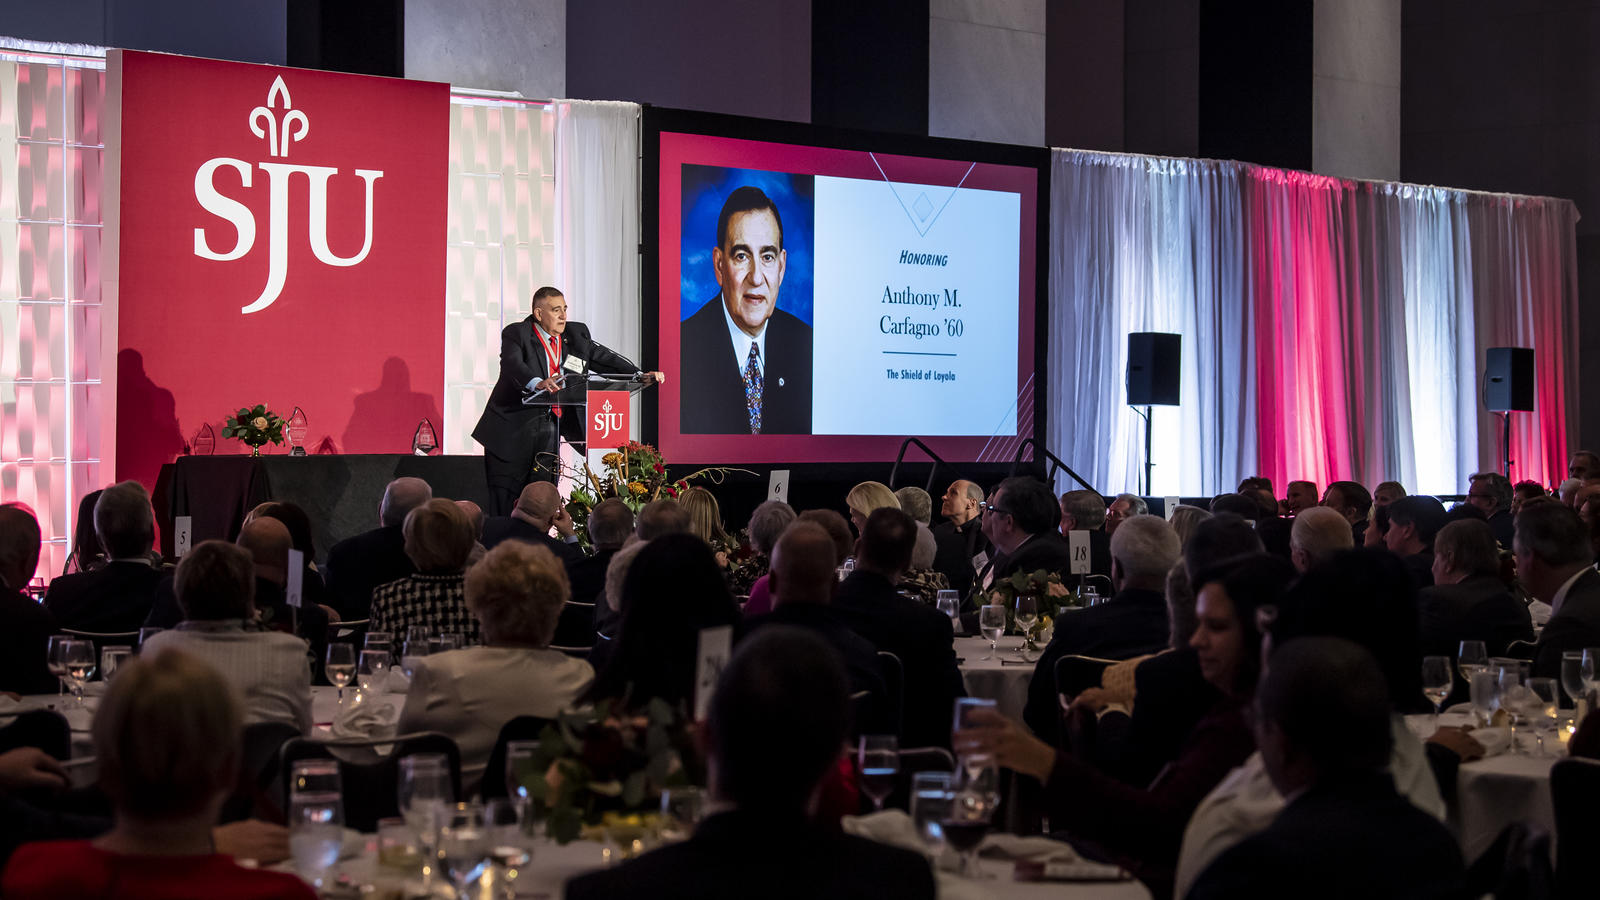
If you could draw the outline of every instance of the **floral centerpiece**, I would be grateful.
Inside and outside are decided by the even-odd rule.
[[[610,836],[625,847],[654,833],[659,824],[659,797],[664,788],[704,784],[705,774],[694,731],[685,713],[656,698],[640,710],[627,712],[611,701],[600,700],[591,710],[563,713],[540,733],[539,748],[525,768],[513,775],[547,814],[548,835],[562,845],[582,837]]]
[[[636,513],[647,503],[661,498],[676,499],[695,480],[702,479],[719,484],[731,472],[753,473],[746,470],[728,467],[707,467],[677,479],[672,477],[660,452],[651,445],[631,441],[602,456],[599,473],[585,464],[578,476],[580,485],[572,490],[566,507],[585,545],[589,543],[586,527],[589,511],[603,499],[618,498]]]
[[[1004,606],[1007,611],[1008,630],[1014,628],[1016,598],[1031,595],[1037,602],[1038,618],[1025,636],[1024,652],[1039,650],[1035,642],[1053,630],[1054,621],[1063,609],[1080,607],[1081,601],[1063,582],[1059,573],[1043,569],[1031,572],[1016,572],[1007,578],[995,581],[989,589],[988,602]]]
[[[280,444],[284,443],[284,430],[285,420],[259,404],[252,408],[239,408],[237,415],[226,417],[222,434],[223,438],[237,438],[252,449],[252,456],[260,456],[260,447],[268,443]]]

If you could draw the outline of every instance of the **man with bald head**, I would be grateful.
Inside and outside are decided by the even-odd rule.
[[[937,544],[933,569],[945,575],[951,586],[964,598],[970,590],[978,569],[972,560],[982,553],[986,558],[994,555],[993,546],[982,531],[979,507],[985,496],[982,488],[971,481],[957,480],[952,483],[942,497],[940,511],[946,520],[931,528]]]
[[[51,614],[23,591],[37,568],[41,545],[41,530],[34,516],[18,505],[0,506],[0,621],[5,624],[0,630],[0,690],[21,694],[48,693],[58,689],[59,681],[47,671],[46,653],[49,636],[57,631],[57,626]]]
[[[509,516],[498,516],[485,519],[482,543],[489,550],[507,540],[518,540],[549,549],[568,566],[584,557],[577,541],[575,526],[555,485],[544,481],[536,481],[525,486],[519,495]],[[550,537],[552,527],[560,536],[560,540]]]
[[[297,611],[292,610],[286,599],[288,553],[292,546],[292,540],[286,526],[279,520],[261,516],[242,526],[236,545],[250,555],[255,583],[254,603],[259,623],[269,629],[298,635],[310,642],[316,671],[320,672],[320,662],[324,659],[330,618],[324,609],[312,603],[306,603]]]
[[[408,513],[432,498],[432,489],[422,478],[402,477],[389,482],[379,505],[379,527],[339,542],[329,552],[325,575],[328,590],[338,614],[346,620],[367,619],[370,608],[372,591],[375,587],[409,576],[415,569],[405,553],[401,527]]]

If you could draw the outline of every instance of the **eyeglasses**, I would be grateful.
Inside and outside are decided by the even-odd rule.
[[[993,512],[1005,515],[1013,515],[1010,511],[1001,508],[986,501],[980,501],[978,505],[982,512]]]

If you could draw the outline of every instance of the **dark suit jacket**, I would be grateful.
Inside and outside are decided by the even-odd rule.
[[[59,680],[49,673],[46,660],[49,637],[58,631],[52,614],[30,596],[0,588],[0,690],[23,694],[52,693],[59,689]]]
[[[904,671],[902,747],[949,746],[954,698],[967,696],[953,645],[953,631],[949,617],[926,605],[901,596],[889,580],[878,574],[857,569],[839,585],[831,607],[835,615],[855,632],[868,640],[879,650],[893,653],[900,658]]]
[[[1196,652],[1189,646],[1152,656],[1135,668],[1135,701],[1124,739],[1116,758],[1107,767],[1128,784],[1139,786],[1149,785],[1162,768],[1176,758],[1186,737],[1204,715],[1222,699],[1218,689],[1205,680],[1200,670]]]
[[[1455,584],[1439,584],[1420,590],[1418,597],[1420,654],[1456,657],[1462,640],[1483,640],[1490,656],[1504,656],[1508,643],[1517,640],[1534,641],[1534,634],[1530,615],[1526,606],[1517,600],[1501,580],[1494,576],[1474,576]]]
[[[1514,519],[1509,510],[1502,510],[1489,517],[1487,521],[1498,543],[1505,549],[1511,549],[1513,540],[1515,528]]]
[[[325,576],[332,605],[342,618],[349,620],[365,619],[369,615],[373,588],[408,576],[414,572],[414,566],[404,551],[404,540],[401,527],[396,525],[380,527],[351,537],[334,545],[329,553]]]
[[[853,692],[870,691],[877,698],[885,697],[885,685],[879,672],[876,647],[869,641],[844,625],[829,606],[809,603],[787,603],[779,606],[771,612],[743,620],[738,627],[740,639],[762,627],[773,625],[787,625],[809,629],[838,650],[847,670]]]
[[[481,542],[488,550],[507,540],[518,540],[537,546],[544,546],[565,564],[569,565],[583,558],[582,547],[577,543],[558,540],[526,521],[509,516],[499,517],[490,517],[485,520]]]
[[[590,646],[596,643],[597,608],[592,605],[599,602],[604,588],[606,569],[617,551],[613,549],[603,549],[590,556],[583,556],[567,561],[566,566],[571,589],[570,602],[563,606],[552,643],[557,646]]]
[[[936,554],[932,569],[945,575],[951,586],[963,598],[970,592],[976,573],[971,559],[981,552],[993,557],[995,549],[981,530],[981,517],[975,517],[959,527],[947,520],[931,528],[936,542]]]
[[[56,577],[50,584],[44,603],[61,628],[106,633],[138,631],[154,603],[156,587],[162,576],[162,571],[142,562],[110,562],[100,569]]]
[[[1042,739],[1059,744],[1058,725],[1059,717],[1054,672],[1055,662],[1063,656],[1080,655],[1119,660],[1162,650],[1168,645],[1170,628],[1164,594],[1153,591],[1133,589],[1122,591],[1110,600],[1089,608],[1064,613],[1056,619],[1053,638],[1040,657],[1029,685],[1029,697],[1025,712],[1025,721]]]
[[[548,449],[547,442],[554,439],[554,417],[549,406],[525,406],[522,402],[528,382],[550,377],[549,361],[531,316],[503,328],[499,375],[488,402],[471,436],[493,454],[510,461],[531,460],[537,451]],[[639,368],[627,358],[594,341],[584,323],[569,321],[561,338],[562,368],[570,356],[587,362],[586,370],[605,374],[636,373]],[[563,410],[563,433],[581,440],[582,404],[586,390],[575,378],[558,394]]]
[[[1286,807],[1266,830],[1250,837],[1223,853],[1200,875],[1187,895],[1189,900],[1265,898],[1366,898],[1370,900],[1439,900],[1470,897],[1460,849],[1445,827],[1398,794],[1388,774],[1350,775],[1311,787]]]
[[[1054,572],[1067,572],[1070,568],[1070,550],[1066,540],[1053,530],[1033,536],[1021,545],[1014,554],[1001,555],[994,563],[995,579],[1003,579],[1018,571],[1029,573],[1042,569]]]
[[[691,840],[664,846],[618,866],[575,878],[566,885],[567,900],[649,897],[655,900],[729,900],[758,897],[774,900],[885,900],[889,898],[933,900],[935,887],[931,868],[921,854],[789,818],[734,810],[709,817],[696,830]]]
[[[1402,562],[1405,568],[1419,590],[1433,585],[1432,567],[1435,556],[1430,548],[1419,553],[1402,557]]]
[[[748,434],[750,430],[743,380],[744,363],[736,360],[727,324],[724,304],[718,294],[682,323],[680,337],[681,400],[679,422],[683,434]],[[763,369],[762,434],[811,434],[812,398],[812,328],[794,316],[777,308],[766,323]]]
[[[1560,652],[1567,650],[1579,650],[1600,645],[1600,574],[1588,569],[1582,574],[1569,590],[1560,608],[1544,626],[1535,649],[1533,675],[1560,678]]]

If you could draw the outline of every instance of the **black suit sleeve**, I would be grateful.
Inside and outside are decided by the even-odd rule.
[[[528,339],[533,333],[533,327],[524,323],[514,323],[503,330],[500,362],[502,377],[509,376],[520,386],[526,386],[529,381],[546,377],[543,371],[544,366],[538,363],[532,353],[533,347]]]

